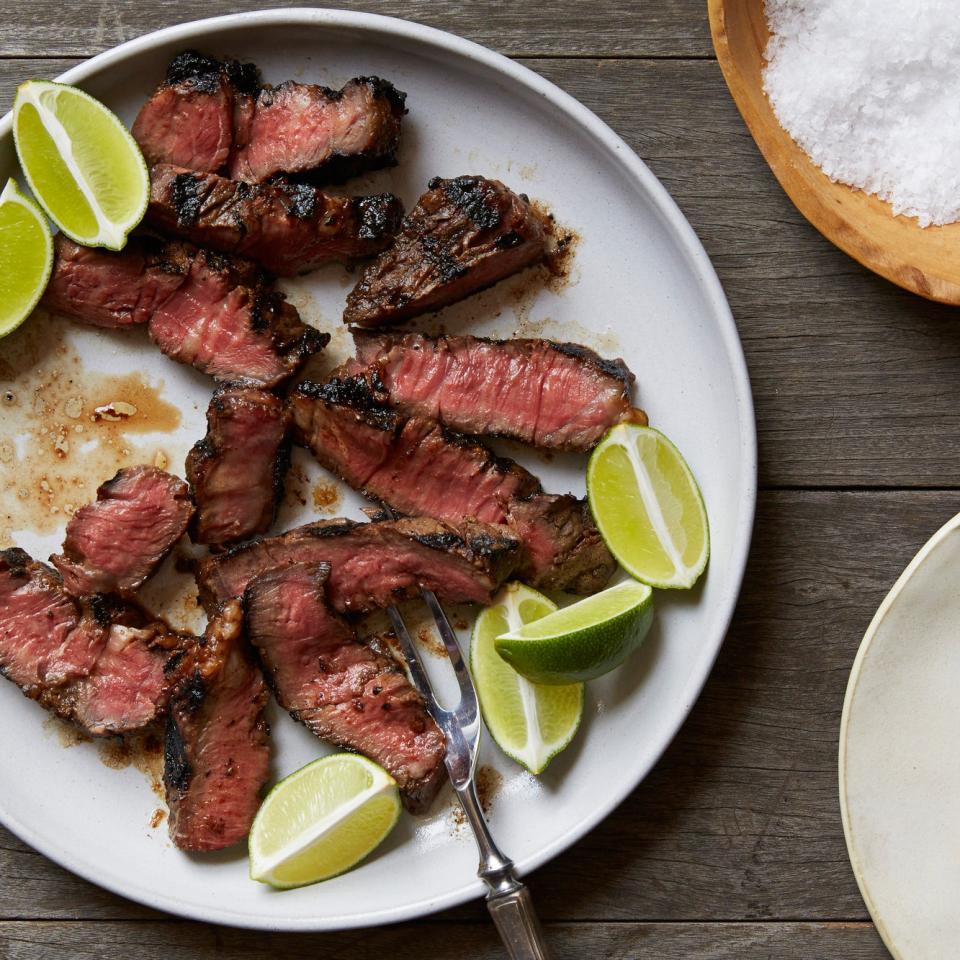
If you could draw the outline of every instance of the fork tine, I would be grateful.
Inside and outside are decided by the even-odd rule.
[[[464,660],[458,640],[443,609],[432,590],[422,588],[421,594],[429,609],[445,646],[459,686],[461,698],[457,708],[461,715],[462,722],[468,725],[476,718],[478,706],[475,688]]]
[[[420,694],[428,704],[432,715],[442,709],[434,696],[433,690],[425,671],[417,649],[408,631],[404,621],[397,607],[391,606],[386,609],[394,630],[399,640],[406,664],[408,668],[412,682]]]

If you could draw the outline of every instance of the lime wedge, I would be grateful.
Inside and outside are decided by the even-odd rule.
[[[515,582],[506,585],[476,619],[471,642],[471,669],[485,723],[492,736],[504,753],[534,774],[542,773],[552,758],[569,744],[578,729],[583,711],[584,689],[582,684],[550,686],[532,683],[521,676],[496,652],[494,642],[498,636],[515,630],[556,610],[556,605],[545,596],[522,584]]]
[[[652,590],[645,584],[629,580],[500,635],[495,641],[496,652],[523,676],[535,683],[556,685],[581,682],[603,675],[621,664],[641,643],[649,629],[653,616]]]
[[[0,337],[5,336],[20,325],[30,314],[42,295],[50,276],[53,262],[53,245],[50,230],[45,217],[33,202],[19,190],[15,181],[10,178],[0,195]]]
[[[13,106],[13,130],[17,153],[29,186],[47,214],[67,236],[81,244],[119,250],[125,245],[127,234],[144,218],[149,197],[149,175],[139,147],[117,117],[98,101],[77,88],[48,81],[31,80],[19,85]]]
[[[359,755],[339,753],[314,761],[279,782],[266,797],[253,823],[249,838],[250,877],[283,890],[331,878],[349,869],[369,854],[389,833],[397,821],[401,809],[397,785],[387,772],[371,761]]]
[[[691,588],[703,571],[709,557],[709,527],[702,496],[693,475],[677,448],[658,430],[633,424],[621,424],[611,429],[592,453],[587,467],[587,492],[592,513],[605,542],[620,564],[636,579],[660,588]]]

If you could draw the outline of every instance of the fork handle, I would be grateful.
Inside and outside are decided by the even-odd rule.
[[[488,910],[511,960],[550,960],[542,932],[528,888],[515,877],[511,877],[510,889],[489,893],[487,900]]]
[[[499,850],[489,830],[478,798],[473,780],[469,778],[464,782],[454,781],[454,788],[472,829],[480,854],[480,867],[478,874],[488,888],[487,900],[488,910],[511,960],[549,960],[549,956],[529,891],[517,876],[513,862]]]

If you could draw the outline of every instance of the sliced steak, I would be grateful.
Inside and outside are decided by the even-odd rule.
[[[383,501],[400,513],[431,516],[451,523],[473,520],[510,526],[525,545],[517,576],[535,586],[589,593],[601,589],[613,572],[616,564],[592,522],[587,505],[570,496],[545,495],[537,478],[515,462],[494,456],[488,448],[422,417],[408,417],[378,405],[363,377],[335,379],[325,384],[301,382],[290,397],[296,441],[309,447],[322,465],[374,500]]]
[[[457,520],[468,518],[487,523],[506,524],[511,501],[540,493],[540,481],[515,462],[497,458],[483,445],[450,433],[433,420],[407,417],[377,405],[361,377],[319,384],[309,381],[298,384],[290,398],[295,441],[309,448],[323,466],[372,499],[385,501],[399,513]]]
[[[267,530],[273,522],[289,459],[286,439],[288,416],[283,404],[274,394],[260,388],[231,384],[218,387],[207,409],[207,435],[194,445],[187,457],[186,472],[196,510],[191,527],[191,537],[196,542],[219,547],[240,541]]]
[[[183,168],[160,164],[151,170],[151,198],[147,220],[158,229],[181,236],[207,247],[252,258],[279,276],[295,276],[331,262],[349,263],[384,250],[396,232],[403,214],[402,202],[391,194],[360,197],[333,196],[307,184],[250,184],[207,173],[195,173]]]
[[[262,86],[255,65],[220,60],[189,50],[173,58],[164,80],[139,113],[132,130],[149,164],[168,163],[200,172],[227,173],[234,179],[257,183],[279,174],[301,174],[334,182],[356,174],[395,163],[406,96],[387,81],[373,76],[351,79],[340,91],[290,81],[276,87]]]
[[[68,595],[54,570],[33,561],[20,549],[0,551],[0,671],[28,696],[53,713],[94,735],[121,734],[141,729],[161,716],[192,655],[193,638],[175,632],[137,605],[115,597],[96,595],[78,601]]]
[[[0,672],[23,689],[27,695],[37,699],[41,693],[47,658],[68,647],[67,641],[79,624],[80,614],[75,602],[64,590],[59,577],[48,566],[34,562],[23,550],[12,548],[0,552]]]
[[[242,120],[236,123],[234,149],[229,166],[229,175],[234,179],[255,182],[265,180],[277,174],[304,174],[330,182],[337,182],[365,171],[395,165],[406,96],[386,80],[372,76],[353,78],[337,91],[325,87],[288,81],[275,87],[264,87],[241,108]]]
[[[275,386],[295,373],[304,360],[324,347],[330,337],[303,324],[295,308],[284,300],[283,295],[260,283],[247,285],[249,264],[212,251],[199,250],[193,258],[188,275],[179,289],[150,316],[149,335],[165,355],[221,380],[245,381],[267,387]]]
[[[60,234],[54,238],[55,259],[53,271],[41,304],[50,310],[99,327],[120,328],[147,322],[155,310],[169,299],[182,284],[189,268],[190,256],[187,248],[181,244],[168,244],[145,237],[131,238],[122,254],[99,249],[82,247]]]
[[[67,591],[77,596],[95,593],[119,592],[126,595],[137,589],[155,570],[167,553],[186,530],[193,512],[187,485],[180,479],[153,466],[139,466],[123,469],[97,489],[97,501],[78,509],[67,526],[63,552],[50,558],[62,575]]]
[[[259,669],[255,665],[244,636],[242,610],[239,601],[230,601],[210,622],[200,643],[195,667],[173,699],[166,729],[164,780],[169,810],[169,835],[179,849],[191,851],[213,851],[231,846],[246,838],[260,802],[260,793],[270,771],[269,730],[265,717],[268,692]]]
[[[297,563],[258,575],[246,585],[244,604],[249,634],[281,706],[322,740],[364,754],[382,766],[396,779],[407,807],[417,812],[427,809],[444,780],[444,737],[396,661],[359,642],[351,625],[328,605],[324,586],[330,575],[329,563]]]
[[[449,305],[545,258],[553,241],[550,223],[523,197],[512,192],[500,182],[477,176],[462,176],[451,180],[431,179],[428,190],[405,219],[393,245],[366,267],[347,300],[343,321],[368,328],[394,323]]]
[[[327,585],[327,596],[336,611],[358,613],[385,607],[417,594],[421,585],[433,590],[442,601],[487,603],[515,566],[520,543],[506,528],[470,523],[454,525],[424,518],[366,523],[337,519],[307,524],[277,537],[254,540],[201,562],[197,577],[203,602],[208,611],[224,600],[242,595],[249,581],[263,572],[295,563],[330,562],[332,572]]]
[[[122,253],[82,248],[58,237],[54,271],[43,301],[47,308],[77,320],[103,327],[120,327],[147,322],[151,338],[166,355],[221,380],[243,380],[271,387],[293,374],[306,358],[324,347],[330,337],[302,324],[296,310],[268,285],[262,270],[251,261],[200,249],[184,242],[164,242],[139,237],[132,239]]]
[[[388,403],[409,414],[433,419],[466,434],[510,437],[543,448],[570,451],[589,451],[611,426],[626,421],[646,423],[645,415],[631,406],[630,393],[635,377],[621,360],[606,360],[584,346],[541,339],[490,340],[468,336],[428,337],[420,334],[378,333],[354,330],[358,358],[352,369],[369,369],[371,386],[383,389]]]
[[[171,60],[165,79],[140,111],[132,128],[133,135],[139,144],[149,165],[165,162],[203,171],[217,171],[226,167],[233,149],[235,101],[259,90],[259,75],[252,64],[240,64],[235,61],[222,62],[194,51],[185,51]]]

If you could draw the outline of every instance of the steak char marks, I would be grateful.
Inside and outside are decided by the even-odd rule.
[[[616,566],[592,521],[587,504],[568,495],[545,495],[537,478],[511,460],[497,457],[480,443],[450,431],[431,420],[401,414],[379,405],[363,376],[318,384],[307,381],[298,385],[290,398],[296,441],[309,447],[322,465],[374,500],[386,502],[399,513],[430,516],[453,523],[469,520],[508,525],[524,544],[517,576],[535,586],[587,594],[603,588]]]
[[[66,590],[75,595],[115,592],[129,594],[136,590],[156,569],[168,552],[185,531],[193,513],[187,485],[181,480],[151,465],[123,469],[98,488],[96,501],[79,509],[67,525],[63,553],[50,558],[62,576]]]
[[[258,70],[251,64],[240,64],[235,61],[222,62],[193,51],[185,51],[171,60],[165,79],[136,117],[132,131],[148,163],[169,162],[194,169],[216,171],[227,166],[233,148],[235,112],[240,106],[237,101],[256,92],[259,87]]]
[[[196,542],[218,547],[244,540],[269,528],[273,521],[289,459],[289,449],[286,439],[288,415],[282,402],[273,394],[260,388],[232,384],[219,387],[214,394],[207,411],[208,434],[191,449],[186,462],[186,474],[197,509],[191,527],[191,537]]]
[[[436,178],[405,219],[393,245],[365,268],[356,286],[348,296],[343,321],[365,327],[397,323],[423,313],[442,308],[546,258],[554,241],[550,223],[531,206],[528,199],[512,192],[500,182],[477,176],[463,176],[448,180]]]
[[[266,572],[247,583],[244,599],[248,630],[280,705],[318,737],[337,746],[361,752],[381,765],[396,779],[407,808],[421,812],[430,805],[444,779],[444,737],[396,661],[359,641],[352,626],[328,606],[324,586],[330,575],[330,565],[297,563]]]
[[[250,184],[207,173],[195,173],[180,167],[161,164],[151,170],[151,198],[148,214],[149,223],[166,232],[181,235],[200,245],[252,258],[279,276],[295,276],[331,262],[348,263],[377,253],[387,246],[398,228],[404,211],[399,199],[390,194],[361,197],[333,196],[307,184]]]
[[[325,347],[330,337],[302,323],[296,310],[280,293],[272,289],[250,263],[208,250],[200,250],[195,253],[183,284],[173,296],[150,317],[149,336],[166,355],[221,380],[242,381],[266,387],[276,386],[294,374],[308,357]]]
[[[222,62],[191,50],[175,56],[164,80],[139,113],[132,130],[149,164],[168,163],[199,172],[219,173],[254,184],[285,173],[331,182],[395,163],[406,96],[380,77],[353,78],[340,90],[289,81],[274,87],[261,85],[256,66],[232,61]]]
[[[66,593],[56,573],[17,548],[0,552],[0,671],[29,697],[51,712],[94,735],[123,734],[146,727],[164,713],[171,695],[192,661],[195,639],[175,632],[134,603],[103,595],[94,595],[78,601]]]
[[[489,603],[499,586],[514,570],[520,543],[508,529],[479,523],[447,524],[426,517],[366,523],[337,519],[308,524],[276,537],[256,539],[201,562],[197,578],[202,601],[209,612],[221,602],[241,595],[252,578],[271,569],[297,563],[328,562],[332,568],[326,586],[327,599],[339,613],[364,613],[418,595],[421,586],[434,590],[441,602]]]
[[[467,336],[428,337],[420,334],[378,333],[354,330],[358,360],[349,367],[358,371],[369,369],[371,385],[384,391],[386,401],[407,414],[434,419],[461,433],[511,438],[546,449],[588,452],[611,426],[624,421],[646,423],[646,415],[631,406],[630,393],[635,377],[621,360],[606,360],[584,346],[541,339],[492,340]]]
[[[240,380],[271,387],[290,377],[309,356],[324,348],[330,337],[302,324],[295,308],[269,286],[262,270],[250,261],[200,249],[179,241],[162,242],[147,238],[133,238],[122,252],[84,249],[57,237],[54,271],[43,301],[49,309],[85,323],[111,328],[147,322],[151,338],[166,355],[221,380]]]
[[[367,171],[395,165],[406,96],[383,78],[368,76],[351,79],[340,90],[288,81],[275,87],[264,87],[248,103],[243,113],[244,121],[236,125],[233,154],[229,165],[230,177],[255,183],[280,174],[302,175],[325,182],[338,182]]]
[[[169,811],[169,835],[178,848],[191,851],[212,851],[228,847],[246,838],[260,802],[260,794],[269,772],[269,729],[264,716],[269,692],[253,660],[244,636],[242,610],[239,601],[230,601],[211,620],[199,645],[194,668],[174,697],[166,727],[164,780]]]

